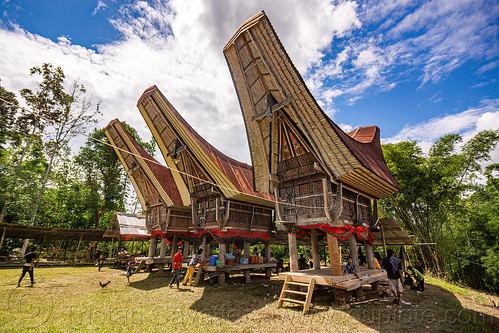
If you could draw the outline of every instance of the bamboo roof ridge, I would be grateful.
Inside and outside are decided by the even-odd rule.
[[[146,212],[149,206],[162,203],[169,207],[185,207],[189,205],[189,202],[184,200],[173,178],[172,173],[169,169],[161,165],[135,141],[118,119],[113,119],[105,129],[105,133],[112,145],[130,179],[139,198],[142,207]]]
[[[246,127],[253,165],[255,190],[265,193],[271,193],[270,176],[277,174],[277,151],[279,143],[277,122],[274,116],[276,111],[283,113],[298,129],[310,146],[311,150],[332,180],[338,180],[377,198],[384,197],[398,191],[399,187],[387,167],[381,149],[379,128],[375,126],[362,127],[347,134],[336,125],[325,113],[311,94],[280,41],[266,14],[262,11],[244,22],[225,46],[223,51],[227,61],[238,96]]]
[[[226,198],[270,207],[274,207],[273,196],[253,191],[253,174],[252,167],[229,157],[218,150],[210,144],[193,129],[170,103],[155,85],[146,90],[140,98],[137,105],[141,113],[154,136],[168,166],[173,169],[178,169],[187,174],[197,176],[217,186],[221,194]],[[187,188],[189,184],[187,176],[174,171],[173,174],[176,182]],[[197,164],[188,166],[186,161],[182,160],[176,156],[185,149]]]

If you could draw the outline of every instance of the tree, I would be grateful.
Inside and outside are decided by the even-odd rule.
[[[38,90],[34,92],[30,89],[22,89],[21,94],[30,108],[30,113],[25,117],[31,120],[34,128],[44,129],[43,135],[48,162],[45,174],[32,209],[29,225],[34,225],[38,209],[55,160],[59,153],[77,133],[77,131],[84,131],[89,123],[95,122],[95,115],[99,114],[99,104],[94,104],[91,98],[86,98],[84,86],[75,81],[66,93],[64,85],[65,74],[60,67],[55,68],[50,64],[45,63],[40,67],[31,67],[31,75],[40,75],[42,79],[38,86]],[[26,239],[19,255],[23,256],[30,240]]]
[[[414,141],[403,142],[383,145],[385,159],[390,170],[401,187],[401,191],[381,201],[381,205],[385,214],[395,218],[402,223],[406,230],[416,235],[418,240],[423,243],[440,243],[440,250],[445,244],[445,250],[449,251],[449,246],[453,244],[455,253],[459,256],[458,250],[453,233],[453,222],[458,214],[463,208],[463,201],[473,189],[473,183],[481,173],[480,163],[490,160],[490,153],[499,140],[499,131],[483,131],[464,144],[461,152],[457,152],[457,146],[463,139],[457,134],[447,135],[434,143],[426,156]],[[418,254],[425,265],[436,272],[442,272],[445,267],[444,258],[429,247],[421,247]],[[446,242],[442,242],[443,231],[444,226],[449,238]]]
[[[87,140],[84,147],[81,148],[80,152],[75,158],[75,163],[82,168],[83,179],[85,179],[86,185],[90,190],[88,198],[89,209],[93,210],[92,211],[94,229],[98,229],[101,225],[102,219],[108,213],[107,220],[110,220],[114,211],[124,211],[127,198],[127,193],[128,177],[122,166],[118,157],[104,133],[104,129],[96,129]],[[143,142],[134,128],[123,122],[124,127],[141,146],[153,156],[155,147],[155,141]]]

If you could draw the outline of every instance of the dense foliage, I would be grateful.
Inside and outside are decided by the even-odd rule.
[[[68,143],[80,132],[85,132],[99,120],[99,103],[93,103],[91,97],[87,97],[85,88],[76,82],[69,85],[65,83],[65,75],[61,68],[46,64],[31,69],[31,75],[42,77],[36,91],[29,89],[22,89],[20,93],[26,104],[27,108],[19,108],[16,95],[0,86],[0,169],[0,222],[27,224],[41,226],[75,228],[106,228],[115,211],[126,211],[126,206],[132,206],[137,199],[118,158],[104,134],[104,129],[94,129],[78,152],[73,152]],[[4,256],[24,250],[22,240],[6,239],[0,251]],[[142,142],[135,129],[124,123],[131,135],[147,150],[153,155],[155,148],[154,142]]]
[[[499,141],[499,131],[488,130],[479,133],[459,148],[462,138],[456,134],[444,136],[433,144],[428,154],[424,154],[414,140],[383,145],[386,162],[401,188],[400,192],[381,201],[384,215],[395,218],[409,233],[415,235],[415,241],[423,244],[412,247],[411,251],[421,265],[425,266],[427,270],[439,275],[446,275],[450,278],[461,281],[475,287],[498,291],[499,268],[496,254],[499,244],[497,234],[499,230],[498,209],[497,175],[493,171],[497,166],[489,166],[486,173],[482,172],[482,164],[490,161],[490,153]],[[483,184],[486,175],[488,184]]]

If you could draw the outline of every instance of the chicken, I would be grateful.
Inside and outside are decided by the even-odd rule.
[[[111,281],[109,281],[105,283],[99,282],[99,285],[102,287],[100,288],[105,288]]]

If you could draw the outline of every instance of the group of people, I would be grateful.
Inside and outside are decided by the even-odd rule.
[[[389,249],[387,252],[387,257],[382,260],[378,252],[374,256],[374,261],[376,269],[385,269],[387,273],[389,284],[388,289],[393,292],[395,297],[394,302],[396,304],[400,304],[400,299],[404,284],[409,285],[411,290],[415,290],[420,292],[424,292],[424,276],[421,268],[419,268],[408,266],[404,277],[401,260],[395,257],[393,250]],[[358,269],[350,256],[347,261],[343,266],[343,272],[346,274],[358,273]],[[359,256],[359,265],[361,265]]]

